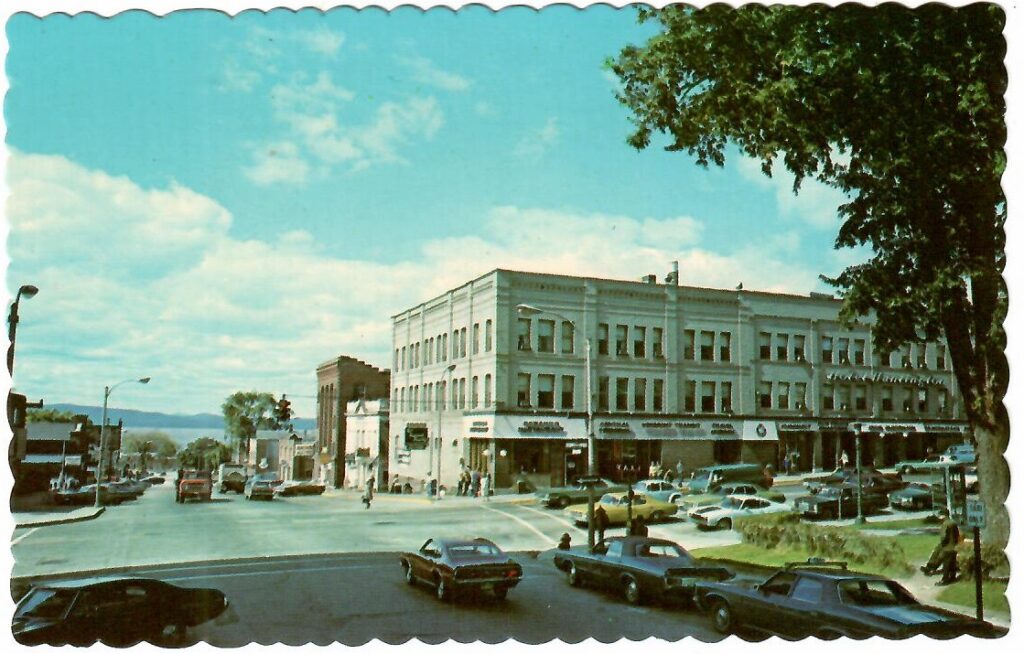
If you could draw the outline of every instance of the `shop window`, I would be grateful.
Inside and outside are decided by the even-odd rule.
[[[867,387],[863,385],[858,385],[855,387],[854,404],[856,411],[865,411],[867,408]]]
[[[784,333],[780,333],[776,335],[776,360],[781,361],[789,361],[789,335]]]
[[[771,382],[760,382],[758,389],[759,408],[770,409],[772,406],[772,399],[771,395],[772,391],[772,386]]]
[[[519,407],[531,407],[530,379],[530,375],[525,373],[519,373],[517,380],[517,402]]]
[[[822,356],[822,363],[829,364],[833,362],[833,346],[832,337],[828,336],[823,336],[821,340]]]
[[[561,378],[561,401],[560,408],[564,410],[570,410],[574,409],[574,386],[575,380],[574,376],[564,375]]]
[[[834,388],[832,384],[824,384],[822,387],[822,410],[829,411],[835,410],[835,403]]]
[[[854,364],[860,366],[865,365],[865,357],[866,341],[863,339],[853,339],[853,354]]]
[[[882,388],[881,395],[882,395],[881,402],[882,411],[889,412],[893,411],[893,388],[888,386]]]
[[[664,383],[662,379],[655,379],[653,382],[653,411],[660,412],[664,410]]]
[[[723,362],[727,362],[731,361],[731,332],[719,332],[719,360]]]
[[[480,349],[480,324],[476,322],[473,326],[472,335],[473,340],[472,345],[472,352],[474,355],[479,353]]]
[[[689,360],[694,360],[695,356],[695,330],[685,330],[683,343],[684,351],[684,359]]]
[[[617,325],[615,335],[615,346],[616,356],[628,356],[628,349],[627,334],[628,328],[624,325]]]
[[[598,382],[598,409],[602,411],[609,411],[609,394],[610,390],[609,385],[609,377],[599,377]]]
[[[538,320],[538,327],[537,349],[539,352],[554,353],[554,321],[550,320]]]
[[[529,351],[532,349],[531,340],[531,320],[528,318],[519,318],[517,324],[517,337],[518,345],[517,347],[519,351]]]
[[[684,398],[684,410],[688,412],[695,412],[696,381],[687,381],[684,387],[685,391]]]
[[[646,327],[642,326],[635,326],[633,330],[634,335],[633,350],[633,356],[636,358],[646,358]]]
[[[771,334],[762,331],[759,335],[759,359],[767,361],[771,359]]]
[[[701,387],[701,412],[706,413],[713,413],[715,409],[714,382],[702,382]]]
[[[647,401],[647,380],[644,378],[638,378],[634,380],[634,400],[633,404],[634,410],[639,412],[646,411]]]
[[[838,338],[838,364],[849,364],[849,338]]]
[[[609,328],[608,324],[598,324],[598,354],[603,355],[609,355]]]
[[[723,413],[730,413],[733,411],[732,394],[732,382],[725,381],[720,383],[719,387],[720,389],[721,409]]]
[[[794,335],[794,361],[802,362],[806,360],[806,352],[805,347],[806,339],[805,335]]]
[[[572,354],[574,351],[574,325],[569,322],[561,322],[561,354]]]
[[[655,327],[652,334],[652,353],[655,358],[660,358],[664,356],[663,335],[663,328]]]
[[[543,374],[538,376],[538,388],[537,399],[539,408],[554,409],[554,375]]]
[[[628,378],[616,378],[616,401],[615,406],[617,411],[628,411]]]
[[[485,345],[485,351],[490,352],[493,347],[493,325],[492,320],[489,319],[485,321],[485,335],[484,339]]]
[[[780,382],[777,384],[778,390],[776,408],[789,410],[790,406],[790,384],[787,382]]]

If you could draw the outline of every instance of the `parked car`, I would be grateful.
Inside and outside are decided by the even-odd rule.
[[[921,460],[906,460],[897,462],[895,467],[898,472],[902,474],[910,474],[922,472],[928,472],[943,468],[949,464],[948,460],[941,455],[930,455]]]
[[[274,476],[266,475],[255,475],[247,481],[243,491],[244,496],[248,500],[263,498],[264,499],[273,500],[275,493],[275,482],[279,480]]]
[[[580,483],[570,486],[539,489],[535,490],[535,495],[540,502],[549,507],[566,507],[572,504],[585,503],[588,498],[588,488]],[[613,492],[625,492],[629,485],[617,483],[606,479],[600,479],[593,487],[595,499],[606,493]]]
[[[812,560],[802,564],[790,564],[764,581],[697,581],[696,598],[699,607],[709,612],[715,630],[725,634],[738,630],[758,631],[790,638],[817,637],[828,640],[841,636],[863,638],[875,635],[893,639],[923,634],[939,638],[948,638],[966,634],[983,637],[997,637],[1005,634],[1007,630],[962,614],[922,604],[898,583],[881,576],[848,571],[846,564]]]
[[[326,489],[325,485],[315,481],[305,481],[287,480],[273,488],[275,494],[283,497],[305,495],[320,495],[324,493]]]
[[[748,516],[792,511],[788,504],[781,502],[774,502],[764,498],[756,496],[730,495],[722,500],[720,504],[700,507],[692,510],[688,513],[688,517],[698,528],[709,529],[731,529],[736,519]]]
[[[618,592],[631,604],[639,604],[648,599],[675,600],[692,600],[696,579],[724,580],[732,577],[733,573],[725,568],[701,565],[681,546],[671,541],[646,537],[630,536],[611,538],[599,543],[591,550],[586,546],[573,547],[568,550],[557,550],[554,556],[554,566],[566,573],[569,585],[578,586],[588,583]]]
[[[96,484],[89,484],[75,489],[64,489],[51,491],[51,498],[56,504],[86,506],[94,504],[96,499]],[[101,505],[118,505],[129,499],[124,494],[114,492],[104,486],[100,488],[100,499]]]
[[[516,586],[522,578],[522,567],[494,543],[484,538],[469,539],[428,539],[419,550],[402,554],[399,559],[407,581],[411,586],[421,582],[434,586],[437,598],[442,601],[450,599],[457,593],[472,590],[488,591],[498,599],[504,599],[510,589]]]
[[[166,479],[165,477],[159,474],[151,474],[141,479],[141,481],[150,485],[161,485],[165,483]]]
[[[815,493],[798,497],[793,501],[794,510],[807,518],[828,519],[836,519],[851,518],[857,515],[858,511],[857,502],[857,488],[855,484],[844,484],[835,486],[828,486]],[[863,514],[876,513],[887,506],[888,500],[887,494],[877,491],[869,490],[866,486],[862,492],[861,503]]]
[[[950,445],[942,455],[947,461],[952,462],[968,464],[972,464],[976,463],[976,452],[973,445],[967,443]]]
[[[180,587],[160,580],[131,577],[91,577],[86,579],[43,582],[35,586],[18,602],[12,622],[13,637],[22,645],[91,645],[98,640],[112,646],[128,646],[144,640],[160,642],[183,636],[186,629],[218,617],[229,605],[223,593],[216,589]]]
[[[108,487],[117,492],[122,492],[128,495],[134,500],[143,494],[150,488],[150,485],[139,480],[133,480],[123,479],[112,482],[104,482]]]
[[[726,464],[709,466],[697,469],[691,476],[691,478],[680,485],[686,494],[702,494],[719,485],[729,482],[746,482],[756,484],[765,488],[769,488],[773,485],[774,481],[761,464]]]
[[[228,463],[222,463],[218,468],[216,483],[217,488],[220,493],[225,493],[230,490],[239,493],[243,492],[248,479],[246,468],[244,464]]]
[[[212,477],[211,472],[198,470],[185,470],[182,478],[178,486],[178,494],[177,501],[183,503],[190,498],[194,498],[206,501],[210,501],[212,496]]]
[[[892,492],[888,494],[889,505],[892,509],[907,511],[926,510],[932,508],[936,494],[942,495],[942,488],[941,484],[918,482],[913,482],[906,487]]]
[[[678,510],[678,505],[657,500],[635,492],[632,502],[632,512],[634,517],[641,516],[648,522],[657,522],[676,514]],[[627,520],[630,500],[627,492],[606,493],[600,498],[599,505],[606,511],[609,525],[625,524]],[[587,525],[587,509],[583,507],[573,507],[566,510],[567,517],[578,525]]]
[[[903,488],[909,482],[903,481],[898,475],[882,473],[875,468],[863,467],[861,473],[862,484],[864,488],[884,493]],[[806,479],[803,485],[812,494],[826,487],[847,484],[857,486],[857,474],[854,466],[847,466],[836,470],[828,475]]]
[[[718,485],[704,494],[684,496],[678,504],[686,511],[703,506],[717,504],[730,495],[743,495],[760,497],[773,502],[784,502],[786,498],[784,494],[780,492],[767,490],[755,484],[744,482],[735,482]]]
[[[664,502],[675,503],[682,497],[683,493],[679,486],[670,482],[659,479],[647,479],[635,483],[632,487],[635,492],[642,493],[647,496]]]

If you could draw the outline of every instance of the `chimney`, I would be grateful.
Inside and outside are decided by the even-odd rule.
[[[666,284],[679,285],[679,276],[678,261],[672,261],[672,270],[666,277]]]

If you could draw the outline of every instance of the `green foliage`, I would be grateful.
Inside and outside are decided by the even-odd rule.
[[[1008,382],[1003,323],[1009,303],[1003,278],[1006,204],[1000,185],[1004,167],[1006,69],[1003,9],[993,2],[953,7],[932,2],[913,9],[893,2],[872,7],[851,3],[835,6],[745,5],[737,9],[719,3],[699,10],[683,5],[640,10],[640,22],[657,22],[663,29],[642,47],[628,46],[608,65],[623,83],[618,98],[631,110],[636,128],[628,142],[639,150],[650,146],[656,132],[667,136],[667,149],[686,151],[701,165],[723,165],[728,143],[759,161],[766,176],[780,163],[795,176],[794,193],[808,177],[839,190],[849,199],[836,209],[840,224],[835,247],[870,246],[871,258],[829,280],[844,294],[843,320],[874,313],[877,321],[872,330],[875,348],[883,354],[905,343],[946,338],[959,388],[978,441],[979,471],[994,538],[1005,544],[1010,528],[1003,505],[1010,481],[1001,457],[1009,436],[1009,420],[1002,402]]]
[[[211,438],[203,437],[189,443],[183,450],[178,453],[178,461],[183,467],[207,470],[214,470],[219,464],[231,461],[231,450],[224,444]]]
[[[75,422],[75,414],[69,411],[44,408],[40,409],[29,409],[26,413],[26,421],[30,423],[35,422],[70,423]],[[86,424],[91,422],[86,418]]]
[[[274,429],[281,426],[273,415],[278,404],[272,394],[264,392],[252,391],[245,392],[239,391],[228,397],[222,405],[222,410],[225,422],[225,430],[231,439],[234,446],[240,450],[247,446],[249,440],[254,438],[258,429]]]
[[[129,455],[138,455],[140,468],[149,469],[151,462],[155,460],[160,461],[164,465],[176,456],[178,449],[177,443],[166,433],[154,430],[150,431],[133,431],[124,437],[122,444],[122,450]]]
[[[1002,548],[984,543],[981,548],[981,574],[983,580],[1005,579],[1009,577],[1010,565],[1008,558]],[[974,579],[974,553],[973,542],[964,542],[957,547],[958,563],[960,568],[961,576],[968,579]]]

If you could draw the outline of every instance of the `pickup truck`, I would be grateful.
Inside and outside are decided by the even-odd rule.
[[[197,498],[204,501],[210,501],[211,499],[213,486],[210,472],[197,470],[185,470],[177,490],[177,502],[184,503],[187,498]]]

